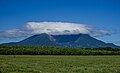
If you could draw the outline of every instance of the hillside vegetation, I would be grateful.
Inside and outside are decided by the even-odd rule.
[[[44,46],[34,47],[36,46],[32,47],[34,46],[6,46],[0,45],[0,54],[3,55],[120,55],[120,49],[108,47],[100,48],[66,48],[58,47]]]

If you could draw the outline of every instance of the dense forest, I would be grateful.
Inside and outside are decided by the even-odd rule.
[[[8,46],[0,45],[0,55],[120,55],[120,49],[108,47],[94,48],[66,48],[60,47],[46,46]]]

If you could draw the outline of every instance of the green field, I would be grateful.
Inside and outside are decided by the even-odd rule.
[[[0,73],[120,73],[120,56],[56,56],[58,55],[54,56],[50,56],[44,55],[45,56],[39,55],[0,55]]]

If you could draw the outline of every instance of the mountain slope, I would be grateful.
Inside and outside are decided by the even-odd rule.
[[[97,47],[95,48],[100,47],[111,47],[120,48],[120,47],[113,44],[103,42],[92,37],[87,34],[78,34],[74,35],[76,34],[72,35],[73,34],[69,35],[50,35],[43,33],[44,34],[40,34],[32,36],[23,40],[19,42],[13,43],[7,43],[3,45],[12,45],[27,46],[56,46],[67,47],[82,48],[93,48]]]

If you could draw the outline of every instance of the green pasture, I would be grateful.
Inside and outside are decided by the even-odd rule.
[[[45,56],[39,55],[0,55],[0,73],[120,73],[120,56],[56,56],[58,55],[54,56],[44,55]]]

